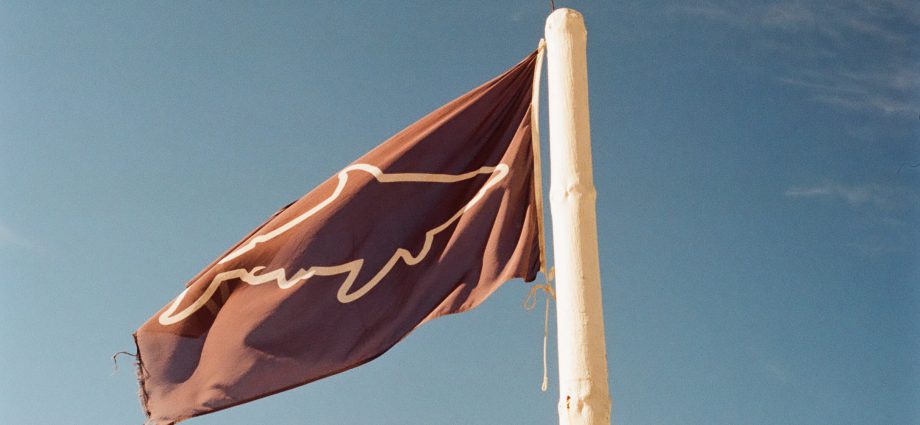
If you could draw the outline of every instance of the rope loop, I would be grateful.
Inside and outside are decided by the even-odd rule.
[[[537,293],[542,290],[546,294],[545,303],[544,332],[543,341],[543,378],[541,386],[541,391],[546,392],[548,388],[547,355],[547,349],[549,325],[550,299],[555,300],[556,297],[552,282],[554,278],[554,268],[550,268],[544,275],[547,283],[532,285],[523,303],[524,310],[532,310],[536,307],[537,297]]]
[[[544,284],[538,284],[531,286],[531,287],[523,303],[523,308],[528,311],[532,310],[536,307],[538,291],[543,291],[547,296],[547,301],[550,299],[555,299],[555,290],[549,282]]]

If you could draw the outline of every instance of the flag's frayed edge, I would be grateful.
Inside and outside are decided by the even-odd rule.
[[[139,387],[138,392],[138,397],[147,420],[144,424],[145,425],[150,422],[151,416],[151,412],[148,406],[148,397],[145,384],[145,372],[141,355],[140,347],[137,338],[136,332],[133,336],[136,347],[136,374]]]

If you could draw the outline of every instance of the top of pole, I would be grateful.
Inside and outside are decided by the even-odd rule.
[[[586,31],[582,14],[574,9],[566,8],[559,8],[550,14],[546,21],[545,27],[545,31],[547,35],[551,33],[564,32],[586,36]]]

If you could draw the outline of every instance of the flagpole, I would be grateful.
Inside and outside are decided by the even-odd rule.
[[[586,51],[586,31],[581,13],[563,7],[553,12],[547,19],[545,30],[547,65],[551,176],[550,200],[553,228],[553,246],[556,282],[557,322],[560,395],[558,409],[560,425],[606,425],[610,423],[610,406],[597,239],[595,201],[590,143]]]

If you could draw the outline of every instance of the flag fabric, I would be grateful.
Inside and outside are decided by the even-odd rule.
[[[436,110],[383,143],[310,192],[279,211],[198,274],[179,295],[136,331],[141,402],[151,424],[168,424],[237,405],[311,382],[355,367],[380,356],[419,325],[434,318],[474,308],[506,281],[517,277],[531,282],[540,268],[540,227],[531,132],[531,93],[537,58],[536,51],[510,70]]]

